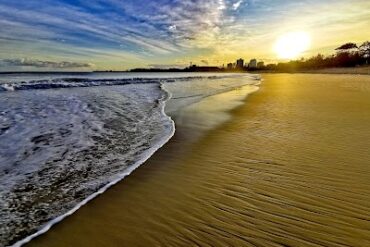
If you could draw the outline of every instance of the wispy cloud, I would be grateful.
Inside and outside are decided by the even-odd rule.
[[[21,59],[4,59],[0,60],[0,64],[18,67],[16,66],[27,67],[46,68],[59,69],[80,68],[90,68],[94,66],[93,64],[89,63],[79,63],[75,62],[63,61],[58,62],[52,61],[32,60],[32,59],[23,58]]]
[[[189,65],[185,64],[178,64],[174,63],[176,64],[148,64],[147,66],[151,68],[157,69],[161,69],[176,68],[184,68]]]
[[[233,10],[237,10],[241,5],[243,2],[243,0],[240,0],[232,4],[232,8]]]

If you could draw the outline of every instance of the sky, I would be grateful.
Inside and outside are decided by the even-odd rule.
[[[221,65],[234,61],[238,58],[263,60],[267,63],[281,61],[274,49],[274,45],[279,37],[290,32],[306,32],[311,37],[311,45],[306,51],[298,55],[307,57],[319,53],[328,54],[333,53],[335,48],[346,42],[360,43],[370,39],[370,0],[188,0],[4,0],[0,0],[0,71],[47,71],[66,70],[70,71],[101,70],[124,70],[139,67],[151,67],[158,68],[187,66],[191,63],[201,65]]]

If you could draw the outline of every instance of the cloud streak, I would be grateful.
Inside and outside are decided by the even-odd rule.
[[[83,63],[64,61],[59,62],[51,61],[34,60],[30,59],[22,58],[24,59],[4,59],[0,60],[0,64],[1,64],[13,67],[31,67],[42,68],[63,69],[67,69],[74,68],[72,69],[81,68],[90,68],[94,66],[93,64],[89,63]]]

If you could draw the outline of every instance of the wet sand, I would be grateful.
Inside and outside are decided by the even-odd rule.
[[[370,246],[370,76],[290,74],[266,74],[260,90],[241,101],[243,89],[210,98],[173,116],[178,119],[176,134],[170,142],[127,178],[82,208],[76,213],[51,229],[48,233],[32,241],[28,246],[228,246]],[[216,110],[202,119],[204,110],[214,106]],[[235,109],[228,111],[227,102]],[[200,116],[195,123],[192,116]]]

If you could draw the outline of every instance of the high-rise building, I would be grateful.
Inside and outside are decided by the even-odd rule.
[[[251,59],[249,63],[249,66],[247,67],[254,69],[252,68],[257,68],[257,60],[255,59]]]
[[[230,70],[234,69],[233,68],[233,64],[232,63],[228,63],[227,65],[227,69]]]
[[[244,65],[244,60],[241,58],[237,60],[236,63],[236,68],[239,69],[243,69]]]
[[[257,63],[257,68],[263,68],[264,67],[264,63],[265,62],[261,61]]]

